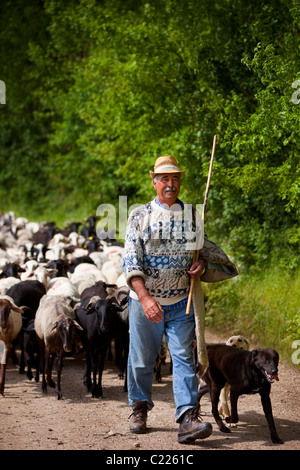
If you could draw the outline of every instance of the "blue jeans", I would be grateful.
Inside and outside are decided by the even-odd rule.
[[[152,323],[146,317],[139,301],[129,298],[129,314],[130,346],[128,362],[128,394],[129,404],[133,409],[136,401],[147,401],[149,410],[154,406],[152,399],[152,385],[155,362],[162,340],[164,332],[173,363],[173,391],[176,408],[175,418],[176,422],[184,412],[197,405],[197,397],[198,383],[195,371],[192,346],[195,333],[195,324],[193,308],[191,305],[190,315],[186,315],[186,302],[180,302],[171,306],[164,307],[164,319],[159,323]]]

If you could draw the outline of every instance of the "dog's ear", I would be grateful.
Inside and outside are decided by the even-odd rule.
[[[261,350],[261,348],[258,348],[251,351],[251,362],[255,362],[255,361],[257,358],[258,354]]]
[[[251,351],[251,352],[253,355],[253,357],[257,356],[257,354],[263,349],[261,348],[257,348]]]

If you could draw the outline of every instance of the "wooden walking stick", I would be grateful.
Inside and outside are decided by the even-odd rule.
[[[214,134],[213,143],[211,157],[209,171],[207,181],[205,194],[202,215],[202,231],[204,228],[204,221],[205,213],[207,202],[210,183],[214,158],[215,149],[217,136],[215,135]],[[190,290],[189,293],[186,311],[187,316],[190,312],[190,310],[192,298],[194,287],[195,278],[191,278]],[[193,261],[194,262],[198,261],[200,249],[203,247],[199,246],[195,252],[194,256]]]

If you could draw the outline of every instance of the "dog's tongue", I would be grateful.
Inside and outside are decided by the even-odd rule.
[[[276,374],[270,374],[266,373],[268,379],[271,383],[275,381],[273,380],[279,381],[278,375]]]

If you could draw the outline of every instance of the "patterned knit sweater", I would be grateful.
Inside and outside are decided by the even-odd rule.
[[[180,301],[189,295],[190,276],[187,272],[192,265],[195,246],[195,231],[194,227],[192,205],[186,204],[179,200],[172,208],[163,205],[156,199],[132,211],[129,217],[127,225],[123,263],[123,269],[127,283],[131,289],[130,294],[132,298],[138,299],[131,285],[131,278],[135,276],[141,276],[150,295],[164,305],[170,305]]]

